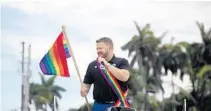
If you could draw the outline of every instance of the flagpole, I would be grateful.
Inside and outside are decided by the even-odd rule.
[[[68,47],[70,48],[68,48],[71,54],[71,56],[73,60],[74,65],[76,69],[78,77],[82,86],[83,83],[80,75],[79,69],[77,65],[76,60],[74,55],[73,50],[68,39],[66,32],[65,26],[62,26],[62,29],[68,44]],[[88,100],[86,96],[85,95],[85,99],[87,104],[88,111],[90,111],[90,108]]]
[[[186,99],[184,99],[184,111],[186,111]]]

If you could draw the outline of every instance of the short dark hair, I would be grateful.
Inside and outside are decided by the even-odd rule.
[[[97,40],[96,39],[96,43],[103,42],[107,44],[111,45],[112,49],[113,47],[113,41],[108,37],[103,37],[101,38]]]

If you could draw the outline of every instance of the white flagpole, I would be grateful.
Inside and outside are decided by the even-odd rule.
[[[186,111],[186,99],[184,99],[184,111]]]
[[[54,107],[54,111],[57,111],[56,106],[56,97],[54,96],[53,100],[54,104],[53,102]]]
[[[83,83],[80,75],[78,66],[77,65],[76,60],[74,55],[73,50],[68,39],[66,32],[65,26],[62,26],[62,29],[66,39],[68,43],[69,50],[71,54],[71,56],[73,60],[74,65],[76,69],[78,77],[80,81],[80,82],[82,86],[82,82]],[[88,100],[86,96],[85,95],[85,99],[87,104],[88,111],[90,111],[90,108]]]

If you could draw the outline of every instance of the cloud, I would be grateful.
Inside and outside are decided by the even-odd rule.
[[[194,3],[196,2],[191,2],[190,5],[186,2],[139,2],[135,0],[134,1],[126,2],[115,1],[118,5],[115,4],[114,1],[110,1],[111,0],[100,2],[96,0],[91,2],[89,1],[83,2],[79,0],[74,2],[70,1],[60,2],[52,1],[54,2],[22,2],[12,5],[8,4],[8,6],[23,11],[28,14],[42,15],[47,17],[52,22],[59,24],[66,24],[71,27],[78,28],[80,32],[86,33],[86,38],[91,38],[95,36],[104,35],[108,34],[110,32],[117,32],[121,34],[123,31],[121,30],[127,30],[127,32],[123,33],[121,38],[129,37],[124,35],[133,32],[134,34],[134,26],[133,21],[135,20],[142,26],[147,23],[151,23],[153,28],[155,32],[159,34],[165,31],[169,31],[169,36],[174,36],[177,34],[175,41],[187,40],[194,34],[199,34],[199,33],[194,21],[198,20],[204,22],[207,26],[211,26],[210,22],[211,16],[207,15],[210,8],[205,6],[203,9],[204,2]],[[194,37],[191,41],[196,41],[200,40],[200,37]],[[186,33],[187,36],[185,37],[181,34],[178,35],[177,33]],[[163,39],[169,42],[171,37],[168,37]],[[70,32],[75,32],[70,30]]]

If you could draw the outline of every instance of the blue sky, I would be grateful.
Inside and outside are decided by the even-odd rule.
[[[61,27],[64,23],[67,28],[67,33],[74,51],[82,78],[85,73],[86,68],[90,61],[96,58],[95,44],[95,40],[103,36],[113,37],[116,55],[130,59],[127,56],[127,52],[123,52],[120,48],[125,43],[130,40],[133,35],[137,33],[133,20],[137,21],[142,28],[146,23],[150,23],[155,34],[159,36],[162,32],[169,31],[168,35],[164,38],[163,43],[169,43],[172,36],[175,37],[174,42],[185,41],[192,42],[201,41],[199,31],[196,25],[196,20],[205,23],[206,28],[211,27],[211,17],[210,13],[211,7],[211,2],[152,2],[154,1],[146,2],[139,2],[139,0],[132,0],[123,2],[120,0],[115,1],[109,0],[100,1],[94,0],[91,2],[78,0],[74,1],[64,0],[56,1],[45,0],[41,1],[37,1],[4,2],[1,6],[1,95],[2,111],[8,111],[12,109],[20,107],[20,98],[21,76],[20,72],[21,68],[21,42],[24,41],[28,44],[32,44],[32,63],[31,68],[33,72],[31,81],[36,82],[40,82],[38,73],[40,70],[38,65],[39,61],[47,51],[61,31]],[[60,102],[60,107],[62,111],[66,110],[71,107],[75,107],[76,108],[86,102],[80,95],[80,83],[71,59],[69,59],[68,62],[71,78],[64,78],[58,77],[55,83],[67,89],[67,92],[63,93],[63,98]],[[175,82],[179,84],[183,87],[188,87],[188,80],[184,83],[175,78]],[[89,101],[92,101],[92,92],[90,92],[88,97]],[[168,90],[169,85],[164,85],[165,89]],[[164,80],[168,80],[170,77],[164,77]],[[166,96],[172,93],[167,91]]]

